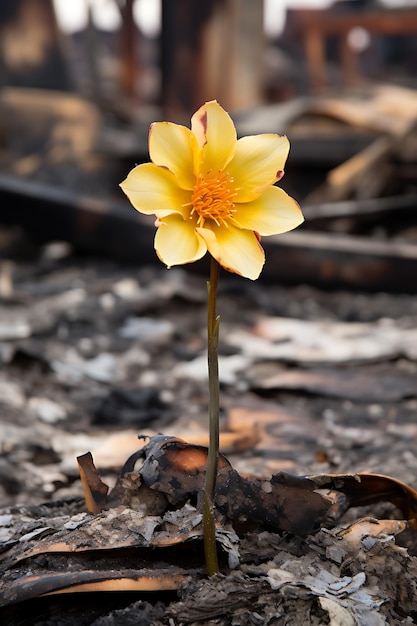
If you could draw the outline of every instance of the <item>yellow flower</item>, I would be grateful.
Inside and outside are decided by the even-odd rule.
[[[265,260],[264,252],[260,244],[260,236],[277,234],[289,231],[301,224],[304,219],[298,204],[274,183],[282,178],[289,149],[288,138],[274,134],[264,134],[237,139],[235,126],[226,111],[214,100],[203,105],[192,117],[190,128],[168,122],[157,122],[151,125],[149,136],[149,151],[152,162],[136,166],[120,185],[134,207],[143,214],[155,214],[157,230],[154,245],[158,256],[168,267],[193,262],[203,257],[207,251],[226,269],[251,279],[258,278]]]

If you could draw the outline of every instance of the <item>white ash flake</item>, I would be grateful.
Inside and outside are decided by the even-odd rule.
[[[28,409],[44,422],[50,424],[54,424],[65,419],[67,416],[67,412],[62,405],[47,398],[37,397],[31,397],[28,401],[27,405]]]

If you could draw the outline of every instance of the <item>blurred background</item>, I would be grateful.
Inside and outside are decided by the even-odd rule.
[[[289,135],[292,147],[283,187],[302,204],[308,219],[302,230],[371,236],[377,240],[395,236],[413,237],[417,171],[417,145],[415,129],[417,114],[417,0],[208,0],[201,4],[190,0],[28,0],[2,0],[0,12],[0,218],[3,224],[20,224],[40,240],[65,239],[78,246],[138,259],[137,231],[151,222],[142,220],[130,207],[117,186],[134,164],[148,160],[147,137],[150,122],[165,119],[189,125],[190,116],[205,100],[216,99],[233,115],[239,134],[274,132]],[[321,267],[313,267],[312,276],[322,275]]]
[[[114,100],[135,105],[164,107],[164,116],[186,119],[203,101],[216,97],[229,109],[240,110],[267,102],[275,102],[328,87],[344,86],[363,80],[384,80],[415,86],[416,32],[416,0],[218,0],[209,0],[201,6],[189,0],[75,0],[70,4],[62,0],[4,0],[1,10],[2,85],[74,91],[101,103]]]

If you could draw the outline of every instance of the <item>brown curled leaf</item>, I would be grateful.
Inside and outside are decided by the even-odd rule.
[[[171,502],[180,504],[187,498],[200,492],[204,483],[207,460],[207,448],[204,446],[189,444],[178,438],[158,436],[151,438],[148,444],[142,449],[144,460],[139,472],[145,485],[151,488],[169,495]],[[227,458],[220,454],[218,462],[218,483],[221,475],[226,475],[234,471]]]
[[[102,481],[96,468],[93,462],[92,456],[90,452],[77,457],[77,459],[84,496],[87,508],[90,513],[96,514],[101,512],[105,507],[107,500],[108,486]]]
[[[297,476],[283,472],[274,475],[271,480],[245,479],[234,469],[223,455],[219,455],[219,461],[216,488],[216,506],[221,513],[231,520],[241,520],[266,524],[279,529],[302,535],[313,532],[330,521],[337,522],[349,508],[388,501],[398,507],[412,528],[417,528],[417,492],[406,484],[386,476],[375,474]],[[145,484],[149,487],[169,495],[170,501],[179,504],[191,496],[196,496],[203,487],[207,453],[207,448],[189,444],[175,437],[156,436],[151,438],[141,451],[144,462],[139,471]],[[324,488],[344,496],[337,498],[323,493]]]
[[[234,469],[223,455],[219,455],[215,502],[218,510],[230,520],[261,523],[297,534],[304,535],[317,530],[332,502],[315,491],[315,484],[307,478],[283,473],[278,474],[270,480],[249,480],[244,478]],[[152,437],[142,450],[144,460],[139,472],[145,485],[168,495],[171,502],[178,505],[192,496],[197,496],[203,487],[207,457],[207,447],[188,444],[176,437]],[[132,469],[129,459],[125,467]]]
[[[401,481],[378,474],[365,474],[346,475],[328,474],[309,476],[296,476],[282,471],[269,479],[244,479],[231,465],[227,458],[219,454],[215,501],[217,510],[228,520],[263,524],[295,534],[304,535],[314,532],[321,527],[336,524],[349,508],[387,501],[393,503],[400,511],[411,527],[417,529],[417,492]],[[121,477],[112,493],[108,497],[91,460],[91,455],[79,458],[80,468],[84,473],[83,484],[90,512],[97,512],[106,507],[113,507],[123,502],[123,477],[139,477],[137,497],[142,502],[147,492],[163,494],[167,499],[159,503],[158,515],[172,506],[179,507],[187,501],[197,502],[204,484],[207,455],[207,447],[191,444],[175,437],[159,435],[150,438],[144,446],[127,460],[121,472]],[[152,515],[154,505],[151,500],[146,513]],[[136,462],[142,460],[142,466],[135,471]]]
[[[325,488],[341,492],[347,497],[344,505],[340,504],[339,518],[349,507],[364,506],[386,501],[395,505],[400,511],[411,527],[417,530],[417,492],[407,484],[388,476],[377,474],[360,473],[353,475],[342,475],[334,474],[310,476],[310,480],[320,489]]]
[[[129,591],[156,592],[172,590],[176,590],[182,585],[189,583],[192,578],[189,571],[185,573],[181,568],[166,565],[165,569],[153,570],[152,569],[95,571],[88,570],[59,573],[48,573],[40,575],[29,575],[20,579],[0,594],[0,606],[3,607],[34,598],[67,593],[94,592]],[[190,573],[196,575],[195,571]]]

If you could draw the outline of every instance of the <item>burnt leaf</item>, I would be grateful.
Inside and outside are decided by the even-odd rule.
[[[0,594],[0,607],[4,607],[15,603],[52,594],[75,593],[83,592],[138,591],[142,592],[176,590],[179,586],[190,582],[191,578],[189,573],[185,574],[181,568],[166,565],[165,569],[131,570],[112,570],[106,571],[86,570],[70,572],[35,575],[28,575],[16,582]]]
[[[78,457],[77,458],[82,486],[87,508],[90,513],[97,514],[104,508],[107,499],[108,487],[101,479],[97,470],[94,465],[91,453],[89,452]]]
[[[271,480],[245,479],[234,469],[224,455],[219,455],[215,500],[217,508],[227,519],[260,523],[298,534],[307,534],[316,530],[325,516],[331,504],[330,500],[315,491],[315,484],[307,478],[284,473],[277,474]],[[139,472],[146,486],[166,494],[173,504],[179,505],[192,496],[196,497],[203,487],[207,457],[207,447],[189,444],[177,438],[158,436],[150,439],[149,443],[145,445],[140,454],[144,460]],[[132,471],[132,463],[138,459],[138,452],[128,460],[125,467]]]
[[[407,484],[385,475],[360,473],[352,475],[327,474],[308,477],[321,489],[325,488],[341,492],[346,496],[344,505],[339,502],[338,518],[350,507],[364,506],[386,501],[395,505],[401,512],[412,528],[417,529],[417,492]]]
[[[417,492],[406,484],[392,478],[376,474],[297,476],[283,472],[276,474],[269,480],[243,478],[230,464],[224,456],[220,454],[216,487],[216,505],[219,511],[229,519],[260,523],[301,535],[310,533],[327,523],[331,516],[335,522],[351,507],[389,501],[399,508],[412,527],[417,527]],[[179,504],[191,496],[197,495],[202,488],[207,457],[207,448],[187,443],[177,438],[160,435],[150,439],[140,452],[143,462],[140,473],[145,484],[151,488],[169,495],[170,501]],[[334,498],[331,494],[324,494],[322,489],[328,489],[343,497]]]
[[[311,476],[298,476],[283,472],[277,473],[271,479],[243,478],[232,466],[225,456],[219,454],[215,501],[217,510],[226,519],[236,522],[246,522],[266,525],[298,535],[307,535],[330,523],[336,523],[350,507],[363,506],[385,501],[393,503],[401,512],[412,528],[417,528],[417,492],[406,484],[390,477],[376,474],[363,474],[347,475],[327,474]],[[137,500],[147,500],[147,514],[152,515],[152,501],[145,497],[149,491],[165,495],[167,501],[159,502],[158,506],[166,509],[179,507],[188,501],[197,502],[203,488],[207,458],[207,447],[191,444],[175,437],[160,435],[149,438],[146,444],[126,461],[116,486],[107,498],[90,457],[80,460],[84,474],[83,483],[90,512],[93,506],[110,508],[126,501],[123,494],[130,479],[130,490],[136,490],[134,476],[138,477],[137,486]],[[135,467],[139,460],[143,461],[141,466],[136,472]]]

